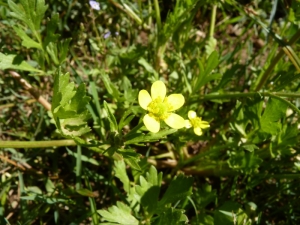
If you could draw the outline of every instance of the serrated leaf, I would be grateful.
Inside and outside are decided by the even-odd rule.
[[[69,52],[69,45],[72,39],[73,38],[68,38],[63,40],[58,43],[59,55],[59,62],[60,64],[64,62],[66,60],[68,52]]]
[[[47,52],[50,56],[55,65],[57,66],[59,65],[59,61],[57,55],[58,57],[58,52],[56,43],[50,42],[47,46],[46,48]]]
[[[64,137],[73,138],[76,142],[83,135],[90,132],[91,128],[87,125],[87,121],[90,117],[89,111],[86,107],[91,97],[86,96],[85,86],[82,82],[76,90],[73,82],[69,83],[69,73],[63,74],[58,70],[54,80],[53,97],[52,106],[51,110],[58,129]],[[84,140],[81,139],[80,142]]]
[[[0,70],[12,69],[19,70],[27,71],[32,72],[37,72],[42,73],[43,71],[36,69],[30,65],[25,61],[18,55],[12,54],[6,54],[0,53]]]
[[[25,31],[24,31],[20,28],[16,26],[13,26],[13,28],[18,36],[22,39],[22,45],[27,48],[34,48],[41,49],[42,51],[42,47],[41,44],[35,41],[26,34]]]
[[[184,213],[184,210],[177,209],[171,208],[169,208],[162,213],[161,213],[159,218],[155,225],[164,225],[168,224],[177,225],[182,225],[187,223],[188,222],[188,218],[187,217]]]
[[[165,206],[167,204],[174,203],[180,200],[182,200],[191,195],[192,193],[192,189],[191,189],[193,181],[193,178],[191,177],[187,177],[183,175],[178,175],[180,176],[175,177],[170,184],[166,192],[163,197],[160,201],[159,204],[159,208],[161,208]]]
[[[118,151],[117,152],[123,156],[123,158],[128,165],[132,168],[136,170],[141,171],[141,169],[138,163],[140,159],[140,154],[136,153],[136,151],[132,149],[118,149]]]
[[[109,207],[108,210],[97,210],[98,213],[102,216],[104,220],[118,224],[127,225],[137,225],[140,223],[139,222],[135,217],[131,215],[131,211],[130,207],[121,202],[117,202],[117,205],[115,206]]]
[[[59,22],[59,15],[58,13],[54,13],[51,17],[51,19],[48,18],[47,21],[47,25],[46,30],[47,34],[43,42],[43,43],[45,47],[51,42],[56,43],[60,35],[55,33],[56,30],[58,26]]]
[[[205,48],[206,53],[207,55],[211,55],[212,52],[215,51],[217,43],[217,40],[213,37],[209,37],[209,38],[206,43]]]
[[[206,183],[202,185],[193,196],[198,202],[198,207],[204,208],[209,204],[215,201],[217,197],[217,192],[216,190],[212,190],[212,186]]]
[[[280,129],[280,125],[279,120],[285,115],[288,105],[284,102],[274,98],[269,98],[268,103],[267,101],[267,106],[261,118],[261,130],[266,133],[273,135],[279,134],[278,133]]]
[[[156,170],[154,166],[151,166],[149,170],[150,171],[146,173],[146,179],[142,176],[140,176],[140,185],[135,185],[136,193],[140,198],[140,202],[144,208],[144,209],[147,213],[148,216],[151,217],[157,209],[158,199],[160,191],[160,187],[161,183],[162,173],[158,175]]]
[[[236,151],[232,152],[230,158],[227,162],[230,168],[243,171],[244,172],[251,172],[260,166],[260,164],[264,161],[254,152],[250,152],[242,150],[238,150],[240,151]]]
[[[119,178],[123,184],[124,190],[128,193],[130,189],[130,182],[126,172],[126,166],[123,160],[117,160],[116,159],[114,168],[115,174],[115,176]]]
[[[49,6],[45,5],[45,1],[43,0],[36,0],[38,1],[32,0],[20,0],[18,5],[17,4],[10,0],[8,0],[8,4],[10,8],[12,11],[10,15],[22,21],[26,24],[27,24],[29,28],[33,31],[39,31],[41,22],[48,7]]]
[[[146,173],[146,175],[148,182],[152,184],[152,185],[156,185],[160,187],[161,185],[162,179],[162,175],[163,175],[161,171],[158,175],[157,172],[156,168],[152,165],[151,165],[149,170],[150,171]]]
[[[125,161],[131,168],[136,170],[141,171],[141,169],[138,163],[139,159],[131,157],[127,157],[123,155]]]

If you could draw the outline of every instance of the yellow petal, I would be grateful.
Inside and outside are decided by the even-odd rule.
[[[192,126],[191,122],[189,120],[185,120],[185,127],[187,128],[191,128]]]
[[[150,94],[145,90],[141,90],[139,93],[138,98],[139,104],[143,109],[147,110],[147,106],[149,105],[152,100]]]
[[[194,133],[199,136],[203,135],[202,134],[202,132],[201,128],[197,127],[194,128]]]
[[[166,95],[166,88],[165,84],[161,81],[157,81],[153,83],[151,87],[151,96],[154,101],[157,97],[160,97],[162,101],[163,99],[164,101],[164,99]]]
[[[146,114],[143,119],[144,124],[148,130],[154,133],[157,133],[160,129],[160,122],[153,118],[154,117],[149,116],[149,114]]]
[[[188,113],[188,118],[191,119],[198,117],[197,116],[195,111],[190,110]]]
[[[170,112],[178,109],[182,107],[185,101],[184,96],[181,94],[171,94],[171,95],[167,97],[168,106],[168,111],[170,111]]]
[[[183,128],[185,125],[185,120],[180,116],[176,114],[172,113],[170,113],[170,114],[164,121],[166,124],[172,128],[177,129]]]
[[[210,127],[209,123],[206,121],[201,121],[200,125],[198,126],[203,129]]]

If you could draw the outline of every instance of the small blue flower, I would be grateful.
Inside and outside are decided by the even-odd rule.
[[[109,31],[105,33],[103,37],[105,38],[103,39],[107,39],[109,36],[110,38],[111,32]]]
[[[92,8],[96,10],[100,10],[100,4],[98,2],[91,0],[89,2],[89,3]]]
[[[103,38],[106,39],[111,36],[111,32],[109,31],[107,32],[103,35]],[[115,32],[115,36],[118,36],[119,34],[119,32]]]

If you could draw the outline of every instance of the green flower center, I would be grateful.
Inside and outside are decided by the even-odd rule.
[[[198,127],[202,129],[209,127],[209,123],[206,121],[202,121],[202,118],[198,117],[190,119],[190,121],[193,127],[196,127],[194,128]]]
[[[164,120],[169,116],[168,109],[169,108],[168,103],[159,97],[155,99],[148,105],[148,109],[150,116],[154,117],[156,120],[161,121],[159,120]]]
[[[200,127],[202,123],[202,120],[198,117],[190,119],[190,121],[193,127]]]

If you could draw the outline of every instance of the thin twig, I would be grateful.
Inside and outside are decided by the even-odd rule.
[[[10,75],[18,81],[23,87],[25,89],[41,104],[45,107],[44,108],[48,110],[48,111],[51,110],[51,105],[45,98],[41,96],[35,88],[33,88],[31,84],[30,84],[24,79],[18,73],[14,71],[9,71]]]

